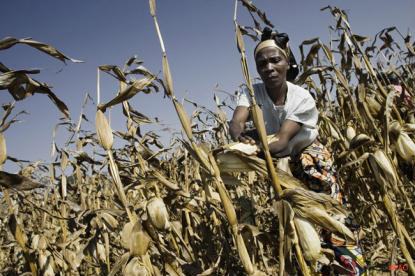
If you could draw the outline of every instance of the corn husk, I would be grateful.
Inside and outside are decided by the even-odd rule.
[[[415,123],[408,123],[404,125],[404,130],[407,132],[415,132]]]
[[[349,124],[346,130],[346,136],[348,140],[349,141],[350,141],[356,136],[356,132],[354,128],[350,125]]]
[[[377,116],[380,112],[382,107],[380,103],[373,97],[371,96],[367,96],[366,99],[367,105],[372,116]]]
[[[149,276],[150,274],[147,270],[145,266],[141,263],[137,257],[135,257],[131,259],[125,267],[123,271],[123,275],[126,276]]]
[[[398,135],[400,134],[402,130],[402,126],[398,123],[400,122],[395,121],[393,122],[391,122],[389,126],[389,132],[393,134]]]
[[[402,131],[399,135],[395,145],[396,146],[396,150],[400,157],[406,161],[414,160],[415,158],[415,145],[414,141],[410,138],[408,134]]]
[[[317,193],[299,188],[295,189],[287,189],[283,191],[282,198],[290,202],[295,213],[298,217],[307,219],[308,221],[332,232],[336,233],[342,237],[354,241],[356,240],[353,234],[345,225],[334,217],[342,218],[346,217],[348,213],[336,200],[332,199],[329,195]]]
[[[373,155],[374,158],[378,166],[381,168],[382,172],[385,176],[389,183],[393,185],[397,183],[397,176],[395,172],[394,167],[392,163],[383,150],[377,150]]]
[[[358,134],[351,139],[349,147],[350,150],[356,149],[368,143],[373,141],[373,139],[367,135],[365,134]]]
[[[97,243],[95,252],[94,252],[96,256],[95,257],[99,260],[103,262],[105,262],[106,261],[105,248],[103,244],[101,243]]]
[[[1,132],[0,134],[0,166],[3,165],[7,158],[7,152],[6,141],[4,136]]]
[[[164,53],[162,61],[163,73],[165,88],[166,88],[165,90],[168,97],[172,96],[174,92],[173,87],[173,81],[171,73],[170,68],[167,57]]]
[[[116,229],[119,223],[118,222],[113,216],[108,213],[103,212],[98,216],[100,216],[105,226],[110,229]]]
[[[340,140],[341,139],[339,134],[335,128],[330,124],[332,123],[328,123],[329,127],[329,129],[331,137],[332,137],[336,140]]]
[[[61,192],[62,198],[66,198],[67,194],[67,179],[65,175],[62,175],[61,180]]]
[[[162,199],[158,197],[154,197],[148,201],[146,208],[149,219],[153,226],[159,230],[167,230],[170,228],[169,215],[166,207],[164,203],[163,199]]]
[[[246,162],[238,155],[233,152],[225,152],[225,153],[217,155],[217,162],[219,167],[222,172],[246,172],[254,170],[249,166],[250,165]]]
[[[297,230],[299,240],[302,250],[303,248],[303,253],[305,260],[313,262],[317,261],[320,257],[321,253],[321,244],[319,236],[317,232],[311,223],[303,218],[295,217],[294,220],[295,226]]]
[[[277,161],[276,167],[280,170],[286,173],[291,176],[293,176],[293,175],[290,168],[289,163],[289,157],[284,157],[286,158],[279,158]]]
[[[130,222],[125,224],[121,233],[121,243],[124,248],[128,249],[133,256],[141,256],[145,255],[147,251],[150,244],[151,238],[143,228],[140,222],[132,223],[134,222]]]
[[[35,235],[32,239],[32,248],[37,250],[39,256],[38,261],[39,268],[43,276],[44,275],[51,276],[56,275],[54,274],[53,263],[53,258],[49,256],[51,255],[49,251],[46,250],[47,245],[47,241],[43,235]]]
[[[113,137],[112,130],[105,116],[101,110],[98,110],[96,114],[96,128],[99,142],[101,145],[105,150],[109,150],[112,148],[113,142]]]
[[[236,142],[237,143],[231,143],[225,147],[231,150],[236,150],[245,154],[250,155],[254,154],[258,152],[259,148],[256,144],[252,145],[252,144]]]
[[[42,234],[39,238],[38,242],[37,247],[39,250],[46,250],[47,246],[47,242],[46,239]]]
[[[55,274],[53,266],[54,264],[53,259],[49,251],[41,251],[39,254],[38,263],[40,271],[42,274],[40,275],[47,276],[54,276]]]
[[[65,171],[67,167],[69,161],[68,158],[68,154],[63,150],[61,153],[61,167],[62,171]]]
[[[222,173],[242,172],[246,172],[255,171],[264,177],[268,177],[265,161],[255,156],[247,156],[237,151],[226,150],[226,151],[217,153],[216,158],[219,168]],[[298,188],[305,188],[306,186],[300,181],[288,173],[282,170],[277,167],[276,173],[281,182],[282,187],[291,189]]]
[[[305,218],[309,219],[312,222],[332,232],[336,233],[342,237],[347,240],[355,241],[355,237],[350,229],[349,229],[341,222],[330,215],[326,210],[316,207],[302,209],[302,214],[305,214]],[[294,208],[295,212],[298,209]]]
[[[81,262],[81,256],[75,252],[71,250],[66,249],[64,252],[64,256],[63,254],[65,260],[70,266],[72,270],[75,270],[80,266]]]

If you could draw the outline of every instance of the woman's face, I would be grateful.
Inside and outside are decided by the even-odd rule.
[[[255,59],[256,63],[257,70],[266,87],[269,88],[280,87],[286,80],[286,74],[289,67],[287,60],[284,54],[278,49],[271,47],[266,47],[258,52]]]

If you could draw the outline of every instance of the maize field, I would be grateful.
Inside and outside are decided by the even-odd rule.
[[[4,104],[0,124],[0,167],[6,162],[14,162],[22,168],[17,175],[0,170],[1,205],[0,228],[0,275],[283,275],[284,267],[294,266],[305,275],[316,275],[316,265],[319,260],[333,258],[333,253],[321,247],[316,229],[326,229],[350,239],[356,238],[347,227],[330,217],[351,212],[355,223],[361,226],[359,238],[370,275],[390,274],[390,265],[404,264],[408,274],[415,275],[415,83],[415,44],[412,38],[393,27],[381,30],[371,39],[354,33],[344,11],[330,6],[322,10],[332,14],[335,24],[330,26],[333,36],[327,45],[318,38],[305,40],[300,46],[300,73],[295,82],[313,93],[319,112],[319,138],[333,153],[341,187],[348,202],[347,210],[326,195],[313,192],[289,173],[289,167],[270,156],[263,128],[261,110],[257,105],[252,108],[253,123],[259,131],[264,158],[259,157],[231,141],[228,132],[229,111],[234,108],[233,95],[222,101],[217,100],[214,111],[190,101],[194,108],[192,114],[187,113],[182,100],[176,98],[174,90],[174,73],[170,68],[163,40],[162,26],[158,25],[156,1],[149,0],[149,9],[161,48],[162,78],[146,69],[137,57],[127,60],[122,68],[115,65],[101,65],[97,71],[112,75],[119,88],[112,100],[98,104],[96,114],[79,114],[75,120],[69,118],[69,110],[48,85],[31,77],[33,70],[15,70],[0,63],[0,89],[9,92],[16,101]],[[38,93],[46,94],[65,117],[60,124],[68,138],[65,144],[53,143],[54,162],[46,164],[18,160],[7,156],[7,131],[22,113],[14,111],[20,102]],[[153,98],[158,91],[164,91],[164,101],[173,104],[183,131],[172,137],[170,145],[163,145],[158,134],[152,131],[141,133],[140,128],[145,124],[157,124],[133,108],[129,100],[139,92]],[[246,88],[252,92],[252,82],[246,61],[244,39],[256,39],[263,26],[272,26],[264,13],[247,0],[234,3],[252,14],[253,26],[240,26],[235,12],[235,51],[240,51],[242,71],[246,81],[239,89]],[[33,40],[8,37],[0,40],[0,50],[4,51],[17,44],[33,47],[61,61],[76,62],[52,46]],[[126,129],[113,130],[108,120],[108,110],[115,106],[124,110]],[[93,121],[94,115],[96,130],[83,129],[82,124],[86,119]],[[90,105],[90,96],[86,95],[84,103]]]

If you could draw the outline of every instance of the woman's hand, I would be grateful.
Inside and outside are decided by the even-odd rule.
[[[249,155],[257,155],[261,150],[261,149],[257,143],[257,141],[251,137],[245,134],[241,134],[241,135],[237,137],[239,142],[247,146],[238,146],[239,150]]]
[[[256,141],[251,137],[243,133],[238,136],[238,141],[243,143],[248,144],[255,145],[256,143]]]

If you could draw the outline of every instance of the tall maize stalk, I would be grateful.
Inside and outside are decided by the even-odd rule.
[[[253,275],[258,273],[253,265],[248,253],[244,240],[238,230],[238,223],[235,210],[225,186],[221,178],[220,173],[215,160],[212,155],[206,156],[201,149],[194,141],[189,119],[182,105],[176,98],[174,94],[173,81],[164,44],[157,19],[156,14],[156,0],[149,0],[150,13],[153,18],[156,30],[159,40],[162,52],[163,72],[164,82],[167,96],[171,99],[175,108],[183,129],[197,157],[207,171],[214,177],[216,186],[218,190],[227,218],[232,230],[232,234],[242,263],[247,274],[249,275]]]
[[[269,148],[266,130],[265,127],[262,110],[258,105],[255,98],[254,91],[250,76],[246,59],[245,49],[243,37],[237,21],[237,6],[238,0],[235,0],[235,7],[234,20],[237,46],[241,56],[241,62],[242,70],[251,99],[251,112],[254,124],[258,132],[261,144],[265,157],[268,173],[271,179],[271,183],[279,200],[282,193],[282,188],[276,173]],[[304,275],[310,275],[310,271],[306,264],[298,242],[294,242],[295,250],[298,262]],[[280,275],[283,275],[284,269],[284,264],[282,251],[280,249]],[[284,205],[280,205],[282,209]]]
[[[96,127],[98,135],[99,140],[102,147],[106,150],[109,160],[109,165],[114,184],[118,195],[129,218],[130,222],[136,222],[136,217],[130,212],[129,206],[119,174],[118,168],[115,162],[112,151],[113,140],[113,136],[112,131],[109,125],[107,120],[101,110],[98,110],[96,114]]]

